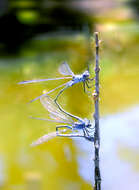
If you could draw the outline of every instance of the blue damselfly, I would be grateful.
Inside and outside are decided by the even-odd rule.
[[[61,111],[57,105],[49,96],[46,95],[42,97],[41,96],[40,100],[45,109],[47,109],[50,115],[51,119],[39,118],[33,118],[36,119],[54,122],[63,124],[59,126],[56,126],[56,131],[51,133],[49,133],[41,137],[36,141],[32,143],[32,146],[35,146],[43,143],[57,136],[64,137],[83,137],[88,140],[91,141],[93,141],[94,140],[93,135],[94,128],[92,126],[91,121],[86,118],[83,119],[77,116],[71,114],[65,111]],[[68,132],[71,131],[70,133]],[[69,133],[66,133],[67,132]]]
[[[93,78],[89,78],[90,76],[89,71],[87,70],[83,72],[83,73],[79,75],[75,75],[72,71],[68,64],[65,62],[64,62],[60,65],[59,69],[59,73],[61,74],[66,76],[65,77],[55,78],[42,79],[34,80],[23,81],[18,83],[19,84],[23,84],[34,83],[46,81],[58,80],[65,79],[71,79],[71,80],[51,90],[46,93],[41,95],[30,101],[31,102],[35,101],[35,100],[39,99],[44,96],[51,93],[57,89],[63,87],[63,89],[61,89],[54,100],[57,104],[57,100],[61,93],[66,89],[74,85],[74,84],[82,82],[83,84],[84,91],[87,92],[86,87],[91,89],[92,85],[90,87],[90,82],[93,81]]]

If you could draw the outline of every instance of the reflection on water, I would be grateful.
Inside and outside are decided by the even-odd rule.
[[[139,187],[139,161],[138,163],[139,155],[139,135],[138,137],[139,131],[139,106],[137,106],[125,112],[107,116],[102,118],[100,121],[101,141],[100,162],[101,166],[102,184],[104,190],[110,189],[115,190],[120,189],[118,190],[127,189],[125,190],[138,189]],[[86,180],[92,183],[93,179],[93,148],[92,144],[85,141],[75,140],[75,144],[80,151],[85,153],[84,157],[79,154],[78,158],[79,168],[79,172],[82,177]]]

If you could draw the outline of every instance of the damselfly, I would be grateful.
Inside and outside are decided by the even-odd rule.
[[[45,109],[47,109],[50,114],[50,116],[52,119],[53,120],[41,118],[33,118],[36,119],[54,122],[63,124],[59,126],[56,126],[56,131],[51,133],[49,133],[41,137],[36,141],[32,143],[32,146],[35,146],[43,143],[57,136],[64,137],[83,137],[88,140],[91,141],[95,140],[94,139],[93,136],[93,132],[94,128],[92,126],[91,121],[86,118],[83,119],[77,116],[75,116],[65,111],[64,112],[64,113],[60,110],[59,109],[55,103],[48,95],[41,97],[40,100]],[[65,132],[68,132],[70,129],[71,133],[66,134]]]
[[[52,92],[61,87],[65,87],[62,89],[61,89],[54,100],[56,103],[57,101],[57,100],[61,93],[66,89],[74,85],[74,84],[82,82],[83,84],[84,91],[87,92],[86,87],[89,88],[93,87],[91,85],[90,87],[90,82],[93,81],[93,78],[89,78],[90,75],[88,70],[84,71],[83,73],[79,75],[75,75],[72,71],[69,66],[66,62],[65,62],[61,64],[59,68],[59,73],[63,75],[65,75],[65,77],[55,78],[42,79],[34,80],[23,81],[18,83],[19,84],[24,84],[40,82],[54,80],[67,79],[71,79],[71,80],[51,90],[46,93],[41,95],[30,101],[31,102],[35,101],[35,100],[39,99],[44,96]]]

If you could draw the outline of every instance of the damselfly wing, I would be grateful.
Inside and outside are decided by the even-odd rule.
[[[41,137],[37,140],[32,143],[31,146],[36,146],[48,141],[49,140],[57,136],[56,131],[45,135]]]
[[[43,79],[29,80],[20,82],[17,84],[23,84],[34,83],[48,81],[56,80],[67,79],[71,79],[74,75],[74,74],[67,63],[65,62],[63,62],[60,66],[58,70],[59,70],[60,74],[64,75],[68,75],[71,77],[65,77],[53,78]]]
[[[63,124],[73,125],[74,122],[72,118],[60,111],[53,101],[49,96],[44,96],[43,98],[42,96],[40,100],[45,109],[49,110],[50,116],[53,120],[42,118],[35,118],[34,116],[34,119],[36,119],[48,121],[59,123],[65,123]],[[66,129],[62,129],[64,130],[60,130],[57,132],[55,131],[56,132],[49,133],[41,137],[37,140],[32,143],[31,146],[36,146],[45,142],[46,142],[51,139],[55,137],[60,133],[62,132],[66,132]]]
[[[57,121],[59,120],[57,120],[44,118],[36,117],[31,116],[28,118],[39,120],[50,122],[58,123],[63,124],[68,124],[66,123],[68,122],[66,122],[62,120]],[[53,118],[53,117],[54,116],[50,117]],[[70,124],[72,123],[68,123],[69,124]]]
[[[69,66],[66,62],[63,62],[60,66],[58,70],[59,70],[59,74],[60,73],[63,75],[71,75],[73,78],[74,74]]]
[[[65,123],[69,124],[73,124],[74,122],[74,121],[71,117],[59,110],[59,109],[50,97],[46,95],[46,96],[41,97],[40,100],[45,109],[47,109],[49,111],[50,115],[51,118],[57,121],[63,121]]]
[[[31,146],[33,147],[44,143],[52,139],[53,138],[54,138],[57,136],[57,132],[55,131],[56,132],[52,132],[45,135],[41,137],[37,140],[32,143]],[[66,129],[62,130],[59,132],[66,132]]]
[[[34,83],[48,81],[57,80],[66,79],[70,79],[73,77],[58,77],[60,78],[55,78],[41,79],[31,80],[19,82],[18,84],[25,84]]]

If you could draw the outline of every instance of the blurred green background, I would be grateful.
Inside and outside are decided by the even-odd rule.
[[[138,23],[139,5],[138,1],[116,0],[111,1],[109,0],[92,1],[84,0],[68,1],[64,0],[58,1],[50,1],[42,0],[38,1],[32,0],[0,0],[0,88],[0,118],[1,124],[0,131],[1,135],[0,142],[0,189],[9,190],[42,190],[46,189],[51,190],[55,189],[60,190],[92,190],[91,183],[87,181],[80,175],[77,156],[85,154],[75,146],[72,139],[64,138],[56,138],[47,143],[34,148],[29,147],[31,143],[42,135],[55,130],[55,124],[37,120],[29,119],[29,116],[49,117],[48,113],[42,106],[39,101],[29,104],[25,104],[45,91],[47,91],[62,83],[63,81],[22,85],[17,85],[17,83],[24,80],[57,77],[61,76],[58,72],[58,68],[61,63],[66,60],[75,73],[83,72],[89,62],[93,69],[94,61],[94,45],[92,42],[94,31],[99,31],[101,40],[100,57],[101,72],[100,105],[101,117],[120,112],[139,103],[139,67],[138,63],[139,57],[139,27]],[[59,100],[64,108],[68,111],[78,116],[92,118],[93,108],[92,100],[84,93],[80,84],[65,91]],[[128,160],[129,152],[127,147],[126,150],[121,151],[121,155],[125,155]],[[137,163],[139,152],[135,151],[135,158],[132,162]],[[56,91],[51,97],[55,97]],[[138,168],[139,164],[135,167]],[[113,186],[115,185],[113,180]]]

